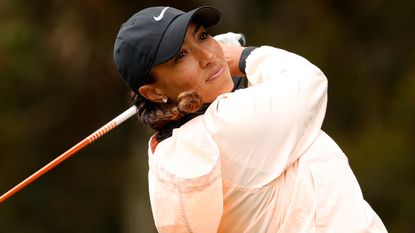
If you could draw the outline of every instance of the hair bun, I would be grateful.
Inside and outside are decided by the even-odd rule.
[[[187,91],[185,92],[184,92],[179,95],[177,100],[178,104],[178,110],[183,113],[191,113],[195,112],[200,109],[200,108],[203,104],[202,98],[197,92],[193,91]]]

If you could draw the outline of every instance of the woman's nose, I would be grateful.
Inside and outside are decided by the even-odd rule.
[[[199,51],[199,62],[201,66],[201,67],[205,67],[210,64],[210,63],[214,61],[215,55],[210,49],[201,47]]]

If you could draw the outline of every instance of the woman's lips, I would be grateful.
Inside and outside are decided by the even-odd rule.
[[[221,65],[220,68],[219,66],[211,76],[210,74],[210,77],[205,81],[207,82],[215,80],[221,76],[224,72],[224,69]]]

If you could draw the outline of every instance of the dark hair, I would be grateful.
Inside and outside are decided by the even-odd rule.
[[[160,141],[170,136],[173,128],[179,127],[183,124],[197,115],[203,114],[207,107],[201,108],[204,106],[201,95],[195,91],[186,91],[179,94],[177,102],[169,101],[166,103],[162,103],[152,102],[141,95],[130,91],[130,103],[136,106],[138,110],[137,114],[140,121],[158,132],[156,136],[157,140]],[[155,82],[155,75],[150,74],[145,81],[146,85]]]

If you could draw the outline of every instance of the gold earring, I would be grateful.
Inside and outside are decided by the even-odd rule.
[[[162,100],[163,103],[167,103],[168,99],[167,97],[163,97]]]

